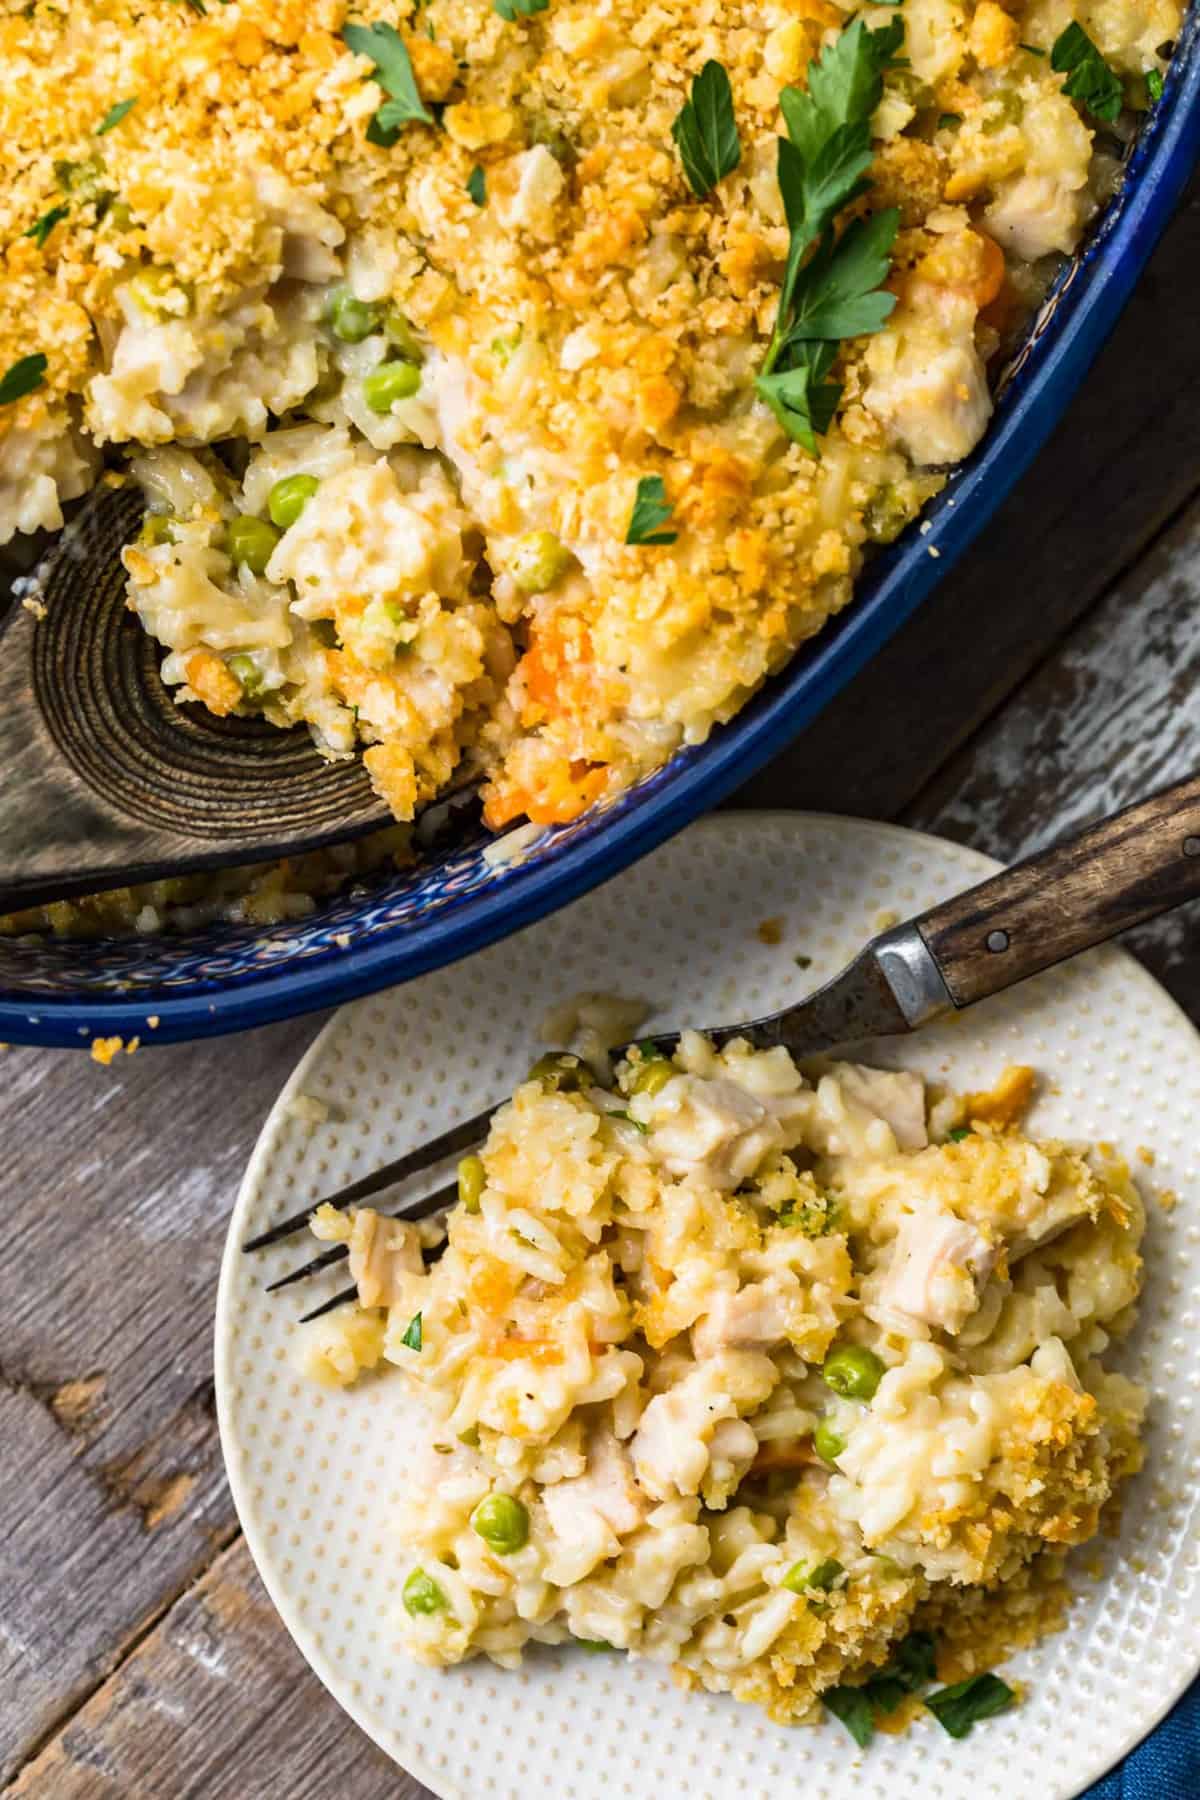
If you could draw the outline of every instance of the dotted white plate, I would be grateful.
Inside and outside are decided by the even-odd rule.
[[[390,1755],[446,1799],[559,1800],[780,1800],[1001,1800],[1017,1792],[1059,1800],[1083,1790],[1152,1727],[1199,1666],[1200,1335],[1196,1331],[1200,1230],[1193,1148],[1200,1105],[1200,1038],[1164,992],[1125,953],[1105,949],[876,1055],[970,1087],[985,1087],[1010,1060],[1032,1062],[1046,1079],[1032,1128],[1158,1152],[1142,1183],[1150,1203],[1143,1322],[1116,1364],[1153,1388],[1148,1466],[1128,1491],[1122,1535],[1102,1548],[1103,1576],[1077,1568],[1070,1628],[1006,1665],[1029,1689],[1022,1707],[954,1744],[930,1718],[861,1754],[837,1724],[781,1729],[751,1706],[676,1690],[664,1666],[614,1655],[537,1648],[515,1674],[479,1661],[442,1673],[409,1664],[395,1643],[395,1490],[412,1424],[403,1382],[383,1375],[342,1394],[313,1388],[293,1374],[287,1347],[300,1296],[322,1297],[344,1283],[344,1273],[270,1297],[258,1285],[305,1258],[307,1240],[244,1258],[241,1240],[505,1094],[539,1051],[537,1025],[548,1005],[590,988],[656,1001],[655,1028],[749,1018],[782,1005],[833,975],[874,932],[984,878],[996,865],[966,849],[897,828],[807,815],[728,815],[700,823],[577,904],[470,959],[339,1011],[302,1061],[267,1121],[240,1191],[220,1279],[215,1367],[222,1439],[236,1507],[262,1578],[299,1648],[338,1702]],[[314,1127],[288,1109],[297,1093],[328,1102],[330,1119]],[[782,942],[765,945],[755,929],[766,918],[782,919]],[[1170,1216],[1153,1201],[1156,1186],[1177,1190],[1180,1204]]]

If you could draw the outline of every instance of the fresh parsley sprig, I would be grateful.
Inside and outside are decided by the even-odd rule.
[[[1079,102],[1099,120],[1108,123],[1116,122],[1124,104],[1124,94],[1121,82],[1105,61],[1097,45],[1078,22],[1071,22],[1056,39],[1051,52],[1051,68],[1056,72],[1068,74],[1062,91]]]
[[[974,1724],[1008,1710],[1014,1702],[1016,1694],[1008,1684],[992,1673],[981,1673],[927,1696],[923,1702],[947,1733],[954,1738],[964,1738]]]
[[[689,185],[698,197],[705,198],[722,179],[737,167],[741,156],[741,146],[735,119],[732,90],[728,74],[720,62],[709,59],[694,80],[688,97],[672,125],[671,129]]]
[[[625,541],[629,545],[666,545],[676,542],[679,533],[660,529],[671,519],[673,507],[666,497],[663,479],[660,475],[644,476],[639,479]]]
[[[366,132],[367,141],[382,147],[392,147],[406,123],[417,122],[432,125],[436,122],[423,104],[416,83],[409,54],[401,36],[389,23],[377,22],[367,26],[348,24],[342,28],[342,39],[353,52],[366,56],[374,65],[374,79],[388,97],[373,115]]]
[[[494,0],[493,9],[505,22],[514,23],[519,18],[530,17],[548,9],[549,0]]]
[[[755,387],[789,436],[817,455],[817,437],[828,429],[841,397],[841,386],[828,380],[841,339],[877,332],[895,307],[895,297],[882,291],[900,218],[893,208],[853,222],[838,235],[835,217],[870,188],[865,176],[871,161],[870,120],[882,96],[883,78],[904,38],[904,25],[899,18],[872,32],[857,18],[808,70],[808,88],[785,87],[779,99],[789,136],[778,140],[778,177],[790,238],[773,335]]]
[[[468,195],[476,206],[482,208],[486,203],[486,177],[485,172],[481,165],[477,164],[472,168],[465,185]]]
[[[45,353],[37,352],[23,357],[11,365],[0,380],[0,406],[11,404],[35,391],[43,385],[48,362]]]
[[[34,225],[23,233],[24,237],[32,239],[38,248],[42,248],[57,224],[69,217],[69,208],[63,204],[50,209],[37,220]]]
[[[917,1692],[936,1678],[936,1657],[934,1640],[928,1633],[912,1632],[899,1644],[891,1661],[876,1675],[860,1686],[839,1686],[825,1691],[821,1696],[823,1704],[843,1724],[860,1748],[866,1748],[871,1742],[878,1718],[894,1712],[907,1696]]]
[[[95,136],[105,135],[118,126],[134,107],[137,103],[138,96],[134,95],[113,105],[100,123],[95,127]]]

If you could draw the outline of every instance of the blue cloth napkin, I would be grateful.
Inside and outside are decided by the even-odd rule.
[[[1200,1795],[1200,1680],[1196,1681],[1152,1734],[1143,1741],[1126,1759],[1082,1796],[1082,1800],[1197,1800]]]

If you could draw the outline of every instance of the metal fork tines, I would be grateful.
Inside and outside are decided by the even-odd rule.
[[[349,1246],[345,1243],[337,1243],[286,1274],[265,1285],[265,1292],[275,1292],[305,1280],[349,1258]],[[391,1212],[387,1216],[411,1222],[431,1217],[449,1208],[455,1201],[458,1191],[457,1182],[452,1182]],[[325,1302],[301,1316],[299,1323],[305,1323],[357,1298],[357,1286],[353,1285],[340,1291]],[[445,1249],[445,1238],[439,1244],[422,1246],[422,1258],[427,1266],[438,1260]],[[247,1251],[254,1247],[250,1242],[242,1248]]]

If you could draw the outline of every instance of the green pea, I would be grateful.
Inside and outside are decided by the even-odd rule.
[[[678,1073],[671,1059],[656,1055],[642,1060],[633,1079],[632,1092],[638,1094],[656,1095]]]
[[[249,654],[239,651],[226,659],[228,668],[238,681],[247,697],[253,699],[259,697],[264,685],[262,672]]]
[[[343,342],[359,343],[379,328],[380,315],[377,307],[359,300],[344,286],[335,289],[326,301],[325,316],[335,336]]]
[[[528,1541],[529,1529],[529,1516],[526,1507],[517,1499],[502,1493],[494,1493],[481,1500],[472,1513],[470,1522],[474,1530],[497,1555],[510,1555],[522,1549]]]
[[[129,291],[141,310],[155,319],[186,315],[191,309],[191,293],[179,280],[172,269],[156,265],[150,265],[138,270],[128,282]]]
[[[177,539],[174,519],[169,515],[148,512],[144,517],[138,540],[146,546],[156,546],[166,543],[175,543]]]
[[[388,306],[383,317],[383,330],[388,342],[398,350],[403,359],[418,365],[424,361],[424,352],[408,321],[402,312],[394,306]]]
[[[486,1183],[486,1172],[481,1158],[473,1153],[460,1161],[457,1172],[459,1200],[467,1213],[476,1214],[480,1211],[481,1194]]]
[[[403,361],[390,361],[379,365],[364,378],[362,386],[364,399],[373,412],[387,415],[396,402],[410,398],[419,390],[421,378],[419,369],[411,363]]]
[[[413,1570],[405,1582],[402,1593],[404,1607],[411,1617],[428,1616],[447,1610],[448,1605],[446,1595],[438,1584],[421,1567]]]
[[[112,191],[105,183],[105,165],[102,158],[95,157],[82,161],[57,160],[54,165],[55,178],[61,190],[79,202],[84,204],[108,198]]]
[[[848,1345],[834,1351],[826,1358],[822,1368],[822,1376],[827,1385],[835,1392],[845,1397],[866,1401],[873,1397],[885,1372],[885,1365],[875,1353],[862,1346]]]
[[[909,521],[910,509],[893,484],[885,483],[875,491],[864,510],[863,517],[864,528],[873,541],[887,544],[895,541]]]
[[[537,1081],[550,1092],[577,1092],[583,1087],[586,1074],[584,1066],[579,1058],[568,1053],[548,1053],[537,1060],[529,1072],[528,1079]]]
[[[268,522],[251,515],[239,515],[229,524],[226,534],[226,543],[229,554],[235,563],[244,565],[257,575],[263,575],[280,537],[278,530]]]
[[[985,135],[996,135],[1009,125],[1020,123],[1024,112],[1024,101],[1020,94],[1010,88],[1002,88],[992,95],[986,115],[982,120],[981,129]]]
[[[829,1558],[821,1561],[814,1566],[804,1562],[796,1562],[782,1579],[781,1586],[797,1594],[814,1589],[825,1591],[832,1589],[844,1574],[844,1567],[835,1559]]]
[[[527,533],[517,542],[509,564],[509,572],[514,583],[520,592],[529,595],[545,592],[555,584],[570,565],[571,555],[556,535],[549,531],[541,530]]]
[[[320,484],[316,477],[305,474],[297,474],[280,479],[274,484],[268,497],[268,512],[274,524],[284,530],[293,525],[300,516],[308,502],[316,493]]]
[[[836,1430],[828,1419],[821,1419],[813,1433],[813,1446],[818,1456],[825,1462],[833,1464],[846,1447],[846,1439]]]

